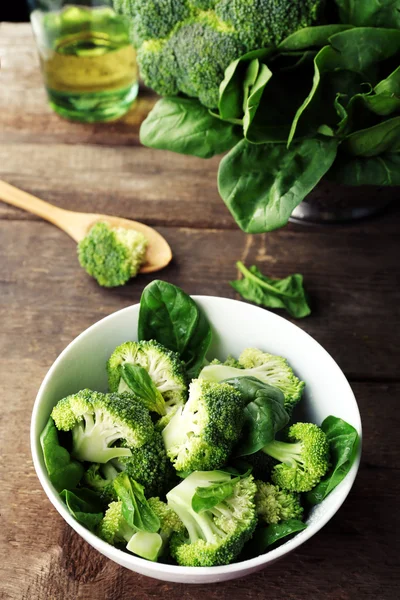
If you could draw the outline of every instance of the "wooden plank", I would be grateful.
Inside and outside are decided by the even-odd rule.
[[[395,600],[400,582],[398,554],[396,550],[399,519],[397,507],[400,490],[400,480],[397,476],[399,415],[397,409],[400,384],[373,384],[355,383],[354,388],[362,414],[364,430],[364,445],[361,469],[351,494],[339,512],[322,531],[291,555],[249,578],[218,584],[199,586],[187,586],[156,581],[125,570],[104,558],[79,538],[63,521],[49,503],[42,490],[29,460],[29,424],[32,402],[47,367],[40,352],[31,357],[8,359],[2,378],[3,388],[3,406],[7,407],[7,418],[0,421],[3,454],[0,463],[0,501],[2,508],[2,524],[0,531],[1,598],[5,600],[73,600],[77,599],[116,600],[146,600],[157,597],[212,600],[234,598],[285,600],[306,600],[317,597],[326,600],[372,600]],[[24,335],[26,341],[32,336],[35,322],[25,324]]]
[[[292,232],[285,229],[265,236],[247,236],[239,231],[200,230],[183,228],[159,228],[173,247],[174,262],[157,276],[182,286],[188,293],[238,297],[227,282],[236,277],[235,261],[241,259],[249,265],[255,263],[269,276],[282,277],[296,271],[303,273],[313,306],[313,316],[295,323],[316,338],[332,355],[350,378],[398,379],[399,350],[398,333],[400,318],[400,294],[398,285],[397,235],[368,235],[368,243],[362,233],[343,237],[340,232],[306,234],[300,231]],[[25,356],[27,346],[33,345],[33,353],[39,348],[44,361],[50,363],[67,343],[93,322],[114,311],[139,300],[142,289],[153,277],[141,276],[126,286],[109,290],[100,288],[78,265],[74,242],[59,230],[43,222],[14,222],[0,221],[0,263],[2,267],[0,286],[0,312],[3,321],[2,356],[14,355]],[[28,339],[21,331],[30,327],[32,332]]]

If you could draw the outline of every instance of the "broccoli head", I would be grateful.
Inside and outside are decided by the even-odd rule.
[[[273,468],[271,476],[273,483],[286,490],[294,492],[307,492],[317,485],[329,468],[329,444],[326,434],[316,424],[299,422],[289,427],[287,435],[288,442],[274,440],[263,447],[262,451],[280,462]]]
[[[97,463],[106,463],[112,459],[131,455],[131,449],[142,445],[152,438],[154,431],[154,427],[149,412],[140,401],[130,394],[104,394],[86,389],[60,400],[54,408],[51,415],[58,429],[72,432],[72,455],[79,460]]]
[[[162,95],[175,95],[181,92],[198,99],[207,107],[214,108],[218,105],[219,86],[223,79],[225,70],[231,62],[250,50],[275,46],[286,37],[297,30],[317,23],[324,0],[305,0],[301,2],[289,2],[285,0],[114,0],[114,9],[130,18],[132,40],[138,51],[138,60],[142,76],[146,84]]]
[[[303,509],[300,503],[299,494],[293,493],[286,490],[281,490],[278,486],[258,480],[256,481],[257,491],[255,499],[256,510],[260,520],[268,524],[275,524],[290,519],[301,519],[303,514]]]
[[[127,377],[123,378],[121,369],[126,364],[137,365],[146,370],[155,386],[164,398],[165,404],[165,410],[174,405],[182,405],[186,400],[187,388],[184,364],[180,359],[178,354],[166,348],[154,340],[137,342],[126,342],[115,349],[107,364],[109,387],[111,391],[132,391],[128,384],[129,380]]]
[[[145,259],[146,251],[148,243],[143,234],[135,230],[121,227],[111,227],[107,222],[97,222],[90,229],[88,233],[78,244],[78,256],[81,266],[86,270],[88,274],[95,278],[100,285],[106,287],[114,287],[123,285],[131,278],[136,276]]]
[[[221,471],[196,471],[191,474],[167,494],[168,505],[176,512],[186,528],[185,534],[177,533],[172,535],[170,546],[171,553],[180,566],[214,566],[228,564],[238,556],[244,545],[251,538],[257,523],[257,518],[254,501],[256,487],[252,475],[241,478]],[[221,500],[221,496],[216,497],[214,507],[208,496],[208,507],[197,512],[194,508],[193,500],[199,488],[211,488],[215,485],[220,489],[222,485],[226,491],[225,497]]]
[[[254,377],[281,390],[285,397],[284,407],[290,416],[295,405],[300,401],[305,385],[305,383],[297,378],[285,358],[266,353],[254,348],[248,348],[243,351],[239,358],[239,362],[242,366],[242,369],[223,365],[211,364],[203,368],[199,377],[208,381],[221,381],[238,377]]]
[[[176,412],[162,432],[163,439],[168,455],[172,461],[176,470],[185,472],[189,471],[220,468],[226,463],[234,444],[238,441],[244,421],[243,402],[242,395],[227,384],[212,383],[200,380],[193,380],[190,385],[189,399],[185,405]]]

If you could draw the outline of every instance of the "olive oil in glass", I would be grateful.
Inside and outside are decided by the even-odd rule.
[[[51,107],[63,117],[84,122],[93,122],[113,120],[121,116],[128,111],[138,92],[138,71],[135,52],[129,38],[129,25],[124,16],[117,15],[109,6],[89,6],[67,5],[60,10],[46,12],[39,9],[32,11],[31,20],[37,42],[43,75]]]

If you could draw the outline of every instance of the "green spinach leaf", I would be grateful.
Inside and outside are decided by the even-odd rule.
[[[159,100],[142,124],[140,131],[140,137],[141,143],[148,147],[173,151],[179,153],[192,155],[203,158],[208,158],[226,151],[233,147],[241,137],[240,128],[235,129],[235,125],[222,121],[214,116],[198,100],[178,97],[166,97]]]
[[[249,89],[249,93],[245,102],[243,122],[243,130],[245,135],[246,135],[259,107],[260,102],[265,88],[272,75],[272,73],[266,65],[262,64],[259,69],[257,77],[253,84]]]
[[[282,279],[272,279],[262,274],[256,266],[252,266],[248,270],[240,260],[236,265],[241,273],[243,274],[243,278],[229,283],[243,298],[259,305],[271,308],[281,308],[286,310],[292,316],[296,318],[302,318],[308,316],[311,312],[307,300],[303,284],[303,276],[299,274],[294,274]]]
[[[252,539],[249,543],[252,555],[255,556],[262,554],[268,549],[284,538],[299,532],[307,528],[306,523],[295,519],[289,519],[289,520],[281,522],[277,524],[271,524],[266,527],[259,528],[255,532]]]
[[[72,459],[69,452],[59,444],[57,429],[52,418],[50,417],[43,431],[40,436],[40,440],[45,464],[50,480],[59,493],[64,489],[70,489],[75,488],[83,476],[84,468],[82,464]]]
[[[308,50],[313,47],[322,47],[327,45],[330,37],[335,34],[352,28],[352,25],[336,24],[331,25],[325,25],[303,28],[285,38],[278,46],[279,51],[285,51]]]
[[[289,416],[284,407],[284,395],[282,391],[253,377],[238,377],[224,381],[240,392],[247,403],[244,412],[245,419],[241,439],[235,451],[235,456],[245,456],[254,454],[275,438],[275,434],[286,426],[289,420]]]
[[[218,184],[220,194],[239,226],[247,233],[259,233],[274,230],[286,224],[293,210],[317,184],[331,166],[336,156],[338,140],[330,138],[317,138],[295,141],[288,150],[284,144],[275,143],[254,145],[242,139],[222,160],[219,167]]]
[[[84,488],[75,488],[77,489],[70,490],[64,489],[60,494],[61,499],[65,502],[70,513],[76,520],[92,532],[96,531],[104,515],[104,506],[98,495],[94,491]]]
[[[364,26],[375,27],[379,27],[400,28],[400,0],[335,0],[340,10],[340,20],[345,23],[350,23],[355,26],[360,27]]]
[[[127,385],[149,410],[156,412],[161,415],[166,415],[165,401],[161,393],[157,388],[147,371],[142,367],[138,365],[126,363],[121,366],[121,374],[122,378]]]
[[[333,181],[347,185],[357,186],[364,185],[389,186],[400,186],[400,153],[396,154],[386,153],[378,156],[368,157],[351,157],[347,154],[339,153],[337,159],[334,164],[328,172],[326,178]]]
[[[305,495],[307,502],[312,505],[318,504],[343,480],[350,470],[357,455],[360,440],[357,432],[351,425],[339,418],[332,416],[328,416],[323,422],[321,426],[329,441],[332,467],[316,487]]]
[[[247,98],[246,93],[246,86],[251,80],[255,81],[258,73],[259,65],[258,59],[265,57],[269,52],[268,48],[249,52],[244,55],[230,64],[225,71],[225,76],[220,86],[219,95],[219,113],[222,119],[227,120],[240,121],[243,116],[245,102]]]
[[[369,128],[354,132],[345,139],[342,145],[342,149],[350,154],[355,156],[372,157],[388,153],[396,153],[400,152],[400,117],[394,117]]]
[[[209,322],[201,310],[190,296],[178,287],[164,281],[154,280],[144,290],[141,297],[138,330],[139,340],[147,340],[154,339],[166,347],[178,353],[185,363],[189,378],[196,377],[202,366],[211,341],[212,335]]]
[[[123,472],[114,479],[113,485],[116,492],[122,503],[122,513],[124,518],[131,527],[139,531],[143,531],[152,533],[156,533],[160,528],[160,521],[148,503],[144,494],[143,487],[134,480],[129,478],[127,474]]]

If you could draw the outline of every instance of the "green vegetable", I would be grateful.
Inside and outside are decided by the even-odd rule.
[[[174,471],[166,453],[161,434],[156,430],[150,440],[139,447],[131,447],[129,456],[110,460],[107,464],[92,464],[86,473],[84,479],[88,486],[98,491],[110,501],[116,499],[114,491],[113,482],[118,475],[123,472],[143,486],[146,496],[163,495],[174,481]]]
[[[358,451],[360,440],[357,432],[352,426],[341,419],[333,416],[328,416],[322,423],[321,428],[326,435],[329,444],[331,460],[331,467],[319,484],[306,494],[306,499],[308,503],[314,505],[323,501],[328,495],[345,477],[352,467]]]
[[[297,378],[285,358],[266,353],[254,348],[246,348],[239,357],[239,361],[243,368],[239,369],[223,365],[219,365],[211,364],[203,368],[199,377],[204,380],[218,382],[233,379],[245,377],[255,378],[265,383],[275,387],[282,391],[285,397],[284,402],[285,410],[290,414],[295,406],[301,398],[305,384]]]
[[[148,341],[134,342],[126,342],[115,349],[107,363],[109,389],[113,392],[140,392],[138,398],[142,400],[146,408],[150,408],[149,401],[153,410],[164,415],[167,407],[183,404],[186,400],[187,388],[184,366],[177,353],[170,350],[153,339]],[[149,380],[144,381],[142,371],[132,370],[126,371],[126,365],[141,366],[148,374],[157,391],[153,387]],[[131,376],[135,373],[136,377],[141,373],[141,380],[136,380]],[[163,396],[164,404],[160,398],[158,392]]]
[[[272,473],[272,479],[273,483],[286,490],[294,492],[306,492],[315,487],[328,470],[329,466],[329,446],[326,434],[317,425],[310,423],[296,423],[290,427],[287,434],[288,442],[284,442],[276,440],[267,443],[261,450],[280,462],[274,467]]]
[[[143,487],[125,473],[121,473],[114,481],[113,485],[118,497],[122,500],[122,514],[128,525],[138,531],[143,531],[151,533],[157,532],[160,526],[159,520],[149,505],[145,497]]]
[[[288,150],[282,143],[252,144],[243,139],[221,160],[218,176],[218,185],[220,194],[239,226],[247,233],[259,233],[273,230],[286,224],[293,210],[317,184],[334,162],[338,143],[336,139],[322,137],[294,142]]]
[[[105,463],[114,458],[131,455],[130,447],[139,447],[153,437],[153,425],[148,411],[139,400],[128,394],[103,394],[86,389],[60,400],[52,411],[52,417],[58,429],[72,432],[72,455],[79,460],[97,463]]]
[[[282,521],[286,521],[292,519],[301,519],[303,514],[303,509],[300,503],[300,498],[298,494],[282,490],[277,486],[259,480],[256,481],[257,491],[255,499],[256,510],[260,520],[268,524],[276,524]]]
[[[211,470],[219,468],[225,464],[234,445],[239,439],[243,423],[243,411],[244,401],[241,395],[228,385],[208,382],[199,379],[192,381],[188,400],[184,407],[176,412],[162,432],[163,439],[167,452],[177,471]]]
[[[175,511],[185,526],[187,534],[173,534],[170,546],[171,553],[180,566],[214,566],[227,564],[235,559],[241,551],[245,543],[253,534],[257,521],[254,500],[256,489],[252,475],[240,478],[218,471],[195,471],[167,494],[168,505]],[[196,512],[192,506],[192,502],[198,488],[204,488],[220,483],[229,483],[232,479],[236,480],[230,495],[219,501],[211,508]]]
[[[136,364],[125,363],[121,365],[121,373],[122,379],[129,389],[134,393],[136,397],[140,398],[149,411],[154,411],[161,415],[166,415],[165,401],[161,393],[154,383],[149,374],[144,368]]]
[[[75,488],[83,476],[84,470],[83,466],[78,462],[71,459],[70,454],[65,448],[60,445],[56,428],[53,419],[50,417],[45,427],[40,436],[40,440],[45,464],[50,480],[58,492],[64,489],[70,489]]]
[[[133,43],[138,49],[138,62],[144,82],[162,96],[172,96],[180,92],[192,97],[197,97],[204,106],[214,108],[218,106],[219,86],[224,77],[224,72],[230,63],[248,51],[268,47],[273,48],[289,34],[308,25],[316,24],[323,0],[307,0],[300,2],[261,0],[216,0],[211,1],[189,0],[171,0],[167,2],[158,0],[114,0],[114,8],[130,18]]]
[[[139,232],[132,229],[127,229],[120,227],[114,228],[104,222],[98,222],[90,228],[88,234],[78,243],[78,257],[81,265],[101,286],[112,287],[124,285],[129,279],[136,276],[145,260],[146,251],[148,243],[145,237]]]
[[[158,101],[154,108],[142,124],[140,131],[140,141],[146,146],[158,149],[165,149],[179,153],[193,155],[202,158],[208,158],[231,149],[240,139],[240,131],[236,132],[235,125],[227,123],[212,116],[207,108],[194,99],[167,97]]]
[[[307,528],[307,524],[297,519],[291,519],[275,524],[271,524],[266,527],[257,529],[249,545],[251,545],[251,555],[256,556],[263,553],[272,546],[282,539],[299,532]]]
[[[244,278],[229,282],[231,286],[245,299],[265,307],[286,309],[289,314],[296,318],[302,318],[309,315],[311,311],[308,305],[306,296],[303,285],[303,276],[299,274],[294,274],[282,279],[273,279],[266,276],[261,273],[255,265],[247,269],[243,263],[239,261],[235,264]]]
[[[163,281],[155,280],[144,289],[141,297],[138,330],[139,340],[156,340],[161,344],[173,351],[178,353],[185,363],[189,379],[196,377],[202,366],[211,341],[211,328],[203,313],[191,297],[178,287]]]
[[[137,47],[144,77],[148,84],[167,98],[161,99],[143,125],[141,138],[144,145],[205,157],[230,150],[220,163],[218,178],[219,193],[241,229],[249,233],[269,232],[285,225],[294,210],[324,177],[348,185],[398,185],[396,168],[400,153],[396,117],[399,110],[400,0],[336,0],[338,11],[330,3],[317,0],[289,2],[285,0],[156,0],[115,0],[118,9],[131,18],[133,38]],[[354,154],[378,159],[361,161],[353,158]],[[386,122],[389,115],[394,122]]]
[[[289,416],[284,407],[284,395],[279,389],[263,382],[253,377],[236,377],[238,378],[225,380],[225,382],[233,387],[240,392],[246,403],[244,411],[244,423],[240,441],[238,446],[235,450],[236,456],[245,456],[254,453],[263,448],[264,445],[274,439],[277,432],[287,425]]]
[[[70,490],[64,489],[60,494],[61,499],[65,502],[70,513],[76,520],[92,532],[96,532],[103,518],[103,504],[99,499],[98,495],[91,491],[84,488]]]

